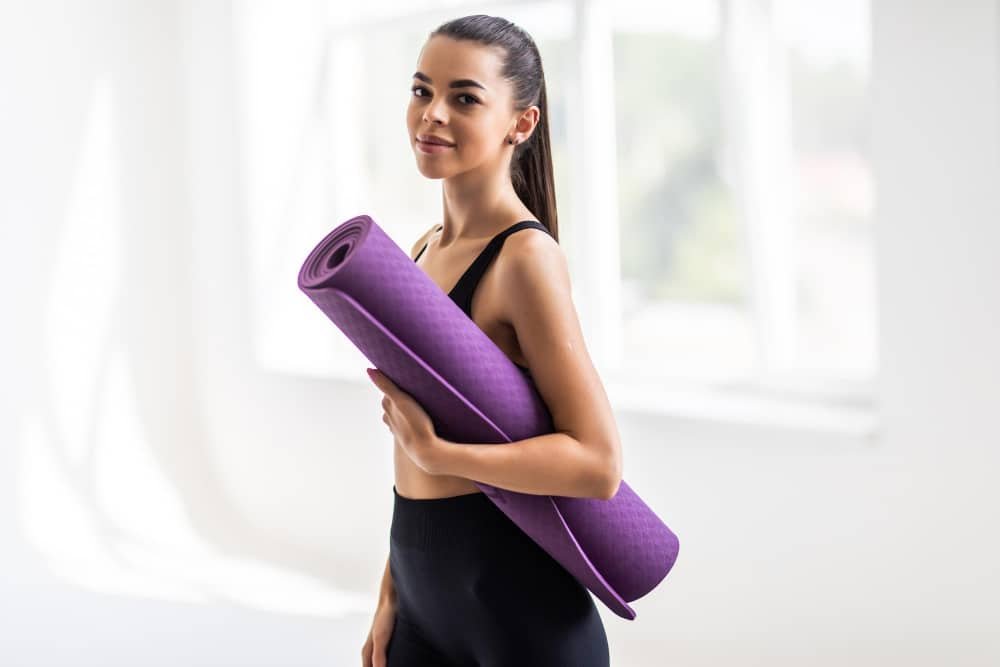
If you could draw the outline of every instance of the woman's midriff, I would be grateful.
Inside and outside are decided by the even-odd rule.
[[[395,474],[395,483],[397,492],[404,497],[412,499],[430,499],[448,497],[482,492],[471,480],[461,477],[445,475],[430,475],[417,467],[397,442],[394,446]]]

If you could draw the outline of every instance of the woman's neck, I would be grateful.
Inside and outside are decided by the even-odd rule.
[[[476,185],[448,180],[443,185],[442,191],[443,213],[443,229],[438,243],[439,247],[446,247],[456,242],[466,240],[477,241],[494,236],[516,219],[522,219],[534,217],[517,195],[508,177],[503,183],[488,185],[481,182]]]

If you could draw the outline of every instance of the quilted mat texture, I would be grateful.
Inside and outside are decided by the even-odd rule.
[[[474,445],[498,445],[553,432],[552,418],[533,383],[414,261],[368,215],[359,215],[337,226],[318,243],[305,260],[298,275],[298,286],[354,344],[373,365],[422,405],[433,422],[437,434],[450,441]],[[679,539],[623,479],[615,496],[609,500],[519,493],[473,480],[477,487],[523,531],[617,615],[632,621],[637,614],[628,604],[648,593],[663,580],[676,561]]]

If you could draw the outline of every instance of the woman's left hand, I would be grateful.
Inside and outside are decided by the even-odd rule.
[[[385,394],[382,401],[383,413],[383,421],[393,433],[395,439],[416,465],[429,474],[437,474],[437,468],[441,446],[431,419],[421,405],[409,394],[403,391],[385,375],[376,369],[366,369],[375,386]]]

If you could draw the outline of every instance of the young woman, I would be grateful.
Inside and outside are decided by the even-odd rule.
[[[610,660],[605,629],[589,591],[515,525],[471,480],[529,494],[611,498],[621,478],[621,453],[616,424],[603,387],[587,353],[573,302],[567,265],[558,240],[544,75],[537,46],[523,29],[501,18],[476,14],[447,22],[430,34],[419,55],[407,115],[409,135],[422,176],[442,180],[443,220],[416,241],[410,256],[534,382],[553,417],[555,432],[491,448],[450,442],[438,437],[423,407],[381,373],[369,372],[383,396],[383,420],[394,435],[395,482],[389,553],[375,617],[362,653],[364,667],[428,667],[475,665],[497,667],[608,667]]]

